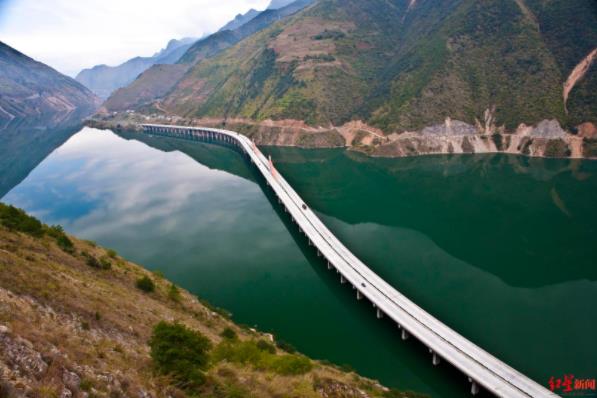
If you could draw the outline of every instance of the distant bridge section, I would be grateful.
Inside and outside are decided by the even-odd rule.
[[[346,248],[322,222],[278,172],[270,159],[266,158],[253,142],[246,136],[231,131],[209,128],[148,124],[142,124],[145,133],[195,140],[220,142],[237,147],[256,167],[301,232],[305,234],[309,242],[326,261],[329,269],[334,269],[339,273],[341,283],[350,283],[356,292],[357,299],[367,298],[375,307],[377,318],[386,316],[392,319],[400,330],[402,339],[405,340],[412,335],[428,347],[434,365],[439,364],[442,359],[448,362],[468,376],[471,386],[471,394],[477,394],[481,386],[498,397],[516,398],[541,397],[558,397],[554,393],[509,366],[456,332],[421,308],[398,291],[375,273]]]

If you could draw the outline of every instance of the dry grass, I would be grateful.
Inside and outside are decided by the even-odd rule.
[[[242,340],[264,337],[258,333],[240,328],[204,305],[194,296],[180,288],[180,300],[169,299],[170,282],[93,244],[72,238],[76,250],[73,255],[62,252],[50,238],[37,239],[23,234],[10,232],[0,226],[0,326],[0,373],[2,380],[0,391],[11,395],[10,389],[41,397],[60,397],[67,389],[75,396],[123,396],[184,397],[183,393],[170,386],[168,378],[156,375],[153,370],[147,343],[154,325],[161,320],[179,321],[204,334],[215,344],[221,341],[220,333],[226,328],[232,328]],[[215,364],[208,370],[208,382],[195,396],[227,397],[381,397],[388,392],[375,382],[317,363],[311,372],[297,376],[283,376],[224,361]],[[108,271],[89,267],[82,252],[86,252],[98,258],[108,256],[113,266]],[[157,286],[155,292],[147,294],[135,288],[135,280],[144,275],[152,278]],[[79,381],[73,386],[68,376],[72,373]],[[38,364],[44,371],[33,371],[30,364]]]
[[[332,66],[346,68],[348,67],[338,60],[324,62],[316,62],[306,60],[310,57],[324,56],[336,54],[336,46],[333,40],[315,40],[316,36],[326,31],[338,31],[346,33],[355,27],[353,24],[321,19],[322,18],[308,17],[296,22],[283,30],[269,46],[277,53],[277,62],[284,63],[295,61],[300,61],[300,67],[296,70],[311,69],[317,66]]]

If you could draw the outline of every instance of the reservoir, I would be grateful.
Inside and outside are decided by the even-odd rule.
[[[529,158],[501,155],[439,156],[398,159],[375,159],[343,150],[311,150],[265,147],[262,152],[271,155],[279,171],[344,244],[388,282],[446,324],[507,363],[547,387],[550,377],[596,378],[597,349],[595,344],[597,281],[597,162]],[[160,272],[190,291],[233,314],[234,320],[271,333],[308,355],[354,369],[389,386],[423,392],[436,397],[461,397],[469,391],[466,378],[444,364],[433,368],[429,354],[414,341],[401,342],[395,324],[377,320],[369,303],[356,301],[352,290],[338,282],[294,228],[239,154],[224,147],[132,133],[119,133],[84,128],[63,143],[52,143],[40,164],[23,158],[4,166],[3,173],[23,175],[7,186],[3,201],[22,207],[49,224],[61,224],[70,233],[115,249],[126,258]],[[20,151],[24,157],[36,151]]]

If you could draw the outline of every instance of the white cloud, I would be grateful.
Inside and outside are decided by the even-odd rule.
[[[0,0],[0,39],[20,51],[69,75],[75,75],[80,69],[98,64],[116,65],[134,56],[150,56],[173,38],[196,37],[215,31],[237,14],[247,12],[250,8],[263,9],[269,4],[267,0],[62,0]]]

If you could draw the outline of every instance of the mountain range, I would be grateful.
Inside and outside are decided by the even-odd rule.
[[[260,12],[254,9],[250,9],[249,11],[244,14],[239,14],[232,20],[223,26],[219,31],[232,30],[237,29],[257,16]]]
[[[101,103],[101,100],[85,87],[71,78],[61,74],[43,63],[38,62],[14,49],[0,41],[0,127],[22,118],[45,118],[58,114],[63,115],[77,112],[86,115],[93,113]]]
[[[311,4],[313,0],[297,0],[286,6],[279,9],[267,9],[234,30],[226,30],[220,31],[194,43],[174,65],[155,65],[143,73],[132,83],[127,87],[119,89],[110,96],[104,104],[105,109],[109,111],[122,111],[137,108],[163,96],[171,90],[193,66],[218,54],[248,37],[297,12]]]
[[[108,98],[115,90],[128,85],[132,82],[142,73],[154,65],[164,65],[175,64],[181,57],[191,46],[195,42],[200,39],[194,38],[184,38],[179,40],[174,39],[169,41],[166,47],[150,57],[135,57],[117,66],[97,65],[88,69],[84,69],[77,75],[75,79],[87,87],[104,100]],[[244,14],[239,14],[220,29],[220,32],[228,30],[232,31],[239,28],[261,13],[255,9],[251,9]],[[295,0],[272,0],[267,9],[268,10],[276,10],[284,7],[293,2]]]
[[[247,29],[256,18],[239,29],[247,28],[246,34],[219,33],[193,45],[180,60],[186,66],[174,74],[141,76],[130,86],[115,93],[105,104],[108,110],[134,109],[192,118],[239,118],[259,122],[270,120],[297,120],[312,126],[339,126],[357,119],[384,133],[415,131],[444,122],[448,117],[472,126],[493,124],[510,132],[521,124],[534,125],[546,119],[554,119],[571,132],[583,122],[597,123],[597,77],[594,60],[597,56],[597,4],[592,0],[381,0],[319,0],[313,4],[259,29]],[[162,90],[151,89],[162,82]]]
[[[272,10],[274,10],[282,8],[287,6],[291,4],[294,0],[272,0],[268,6],[267,9]]]
[[[76,80],[87,87],[102,99],[106,99],[114,91],[129,84],[140,74],[155,64],[173,64],[180,58],[197,39],[193,38],[186,38],[179,40],[171,39],[165,48],[150,57],[135,57],[117,66],[98,65],[91,68],[82,70],[76,77]]]

